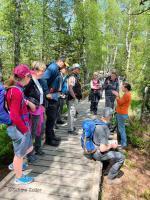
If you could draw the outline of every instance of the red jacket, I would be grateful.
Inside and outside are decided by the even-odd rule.
[[[11,87],[13,88],[8,89],[8,91],[6,95],[6,99],[10,114],[10,117],[12,121],[13,125],[15,125],[22,134],[23,132],[23,134],[29,131],[29,114],[26,103],[25,104],[24,95],[20,88],[15,87]]]

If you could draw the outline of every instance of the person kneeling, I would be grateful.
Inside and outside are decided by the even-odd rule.
[[[90,120],[94,122],[93,134],[89,136],[89,131],[87,130],[92,130],[93,125],[88,129],[88,126],[84,124],[83,127],[83,131],[84,137],[86,137],[85,142],[86,140],[85,147],[87,151],[88,146],[88,144],[90,148],[92,145],[90,145],[93,143],[93,152],[91,152],[91,158],[102,162],[109,161],[109,162],[111,165],[109,168],[107,180],[108,179],[108,184],[119,183],[120,179],[115,179],[120,176],[121,172],[120,169],[124,163],[125,157],[122,152],[116,151],[119,143],[109,143],[109,140],[108,140],[111,133],[108,127],[108,124],[112,116],[113,112],[112,108],[106,107],[103,111],[103,116],[99,119],[101,120]],[[91,144],[90,143],[90,138],[92,138]]]

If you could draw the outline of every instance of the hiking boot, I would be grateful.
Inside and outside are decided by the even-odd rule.
[[[28,164],[27,163],[23,163],[22,165],[22,169],[23,171],[27,169],[28,168]],[[12,171],[13,169],[14,171],[13,163],[11,163],[8,167],[8,169]]]
[[[78,135],[78,133],[74,131],[68,131],[69,134],[74,135]]]
[[[52,140],[59,141],[61,141],[61,137],[54,135],[53,134]]]
[[[57,124],[64,124],[64,121],[60,120],[59,121],[58,119]]]
[[[60,129],[59,128],[56,123],[54,128],[56,129]]]
[[[44,143],[51,146],[55,146],[55,147],[59,146],[60,142],[61,141],[57,141],[52,139],[53,140],[47,141]]]
[[[19,178],[15,178],[15,179],[14,183],[17,184],[28,184],[32,182],[33,182],[34,178],[33,180],[33,177],[28,177],[30,176],[21,175],[23,176]]]

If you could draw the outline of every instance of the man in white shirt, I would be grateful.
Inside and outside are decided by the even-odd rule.
[[[68,114],[68,133],[71,134],[77,135],[76,131],[75,133],[75,128],[74,124],[76,112],[76,107],[78,103],[78,99],[79,100],[82,98],[81,87],[79,80],[80,69],[80,65],[78,63],[74,63],[76,64],[73,64],[72,71],[71,75],[69,76],[68,83],[69,92],[68,99],[68,111],[69,109]]]

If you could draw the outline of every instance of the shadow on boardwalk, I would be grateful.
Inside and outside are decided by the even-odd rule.
[[[81,123],[84,118],[90,117],[89,112],[89,104],[86,100],[81,102],[78,109],[79,111],[79,115],[76,121],[76,127],[79,133],[79,136],[74,136],[68,135],[67,130],[67,124],[60,126],[56,133],[57,135],[61,136],[62,140],[59,147],[55,147],[44,145],[43,150],[44,148],[45,156],[40,156],[38,160],[34,165],[30,165],[28,170],[24,173],[35,177],[35,182],[28,185],[23,186],[13,185],[14,176],[13,172],[9,173],[7,177],[0,183],[0,199],[10,199],[21,200],[25,199],[38,200],[67,200],[71,199],[73,200],[78,199],[83,200],[85,199],[98,200],[99,188],[101,177],[101,166],[99,162],[88,160],[83,155],[82,149],[80,145]],[[103,102],[100,102],[100,107],[103,106]]]

